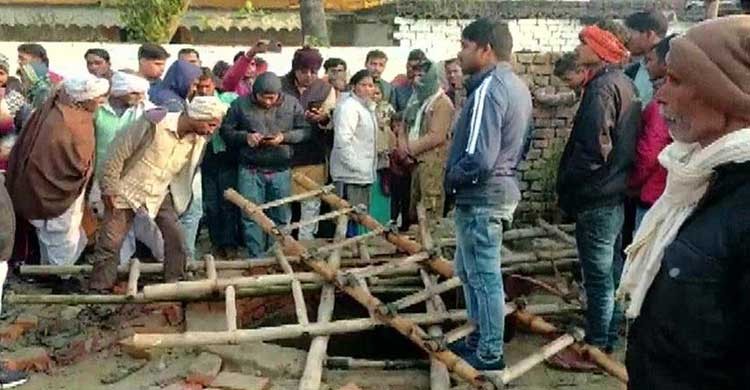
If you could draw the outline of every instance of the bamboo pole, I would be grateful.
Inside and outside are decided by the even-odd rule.
[[[235,296],[235,290],[233,286],[228,286],[225,291],[225,309],[227,325],[227,331],[233,332],[237,330],[237,312]]]
[[[508,274],[520,274],[524,275],[543,274],[554,272],[556,267],[559,271],[569,270],[579,263],[579,259],[561,259],[554,262],[546,263],[541,262],[517,264],[502,268],[502,272]]]
[[[525,239],[538,238],[549,236],[549,232],[541,227],[532,227],[530,228],[522,228],[510,230],[503,233],[503,242],[508,242]],[[450,247],[456,245],[456,238],[443,238],[438,241],[440,245],[444,247],[446,246]],[[564,225],[557,225],[558,228],[564,232],[570,233],[575,231],[575,225],[571,224],[567,225],[563,224]]]
[[[429,254],[422,252],[405,258],[396,262],[391,262],[380,265],[364,267],[365,268],[352,269],[345,271],[344,275],[358,277],[367,278],[379,275],[391,271],[402,269],[413,269],[419,263],[429,258]]]
[[[470,323],[465,324],[460,326],[446,333],[444,336],[446,344],[450,344],[463,338],[467,336],[473,332],[476,328],[474,324]]]
[[[397,370],[412,369],[420,369],[429,368],[429,362],[425,360],[375,360],[357,359],[349,357],[327,357],[325,364],[327,368],[332,369],[346,370],[359,369]]]
[[[315,249],[315,253],[321,255],[329,253],[335,250],[344,248],[372,238],[381,235],[386,231],[381,228],[379,229],[374,229],[367,233],[347,239],[334,243],[322,246]]]
[[[628,379],[627,371],[623,365],[613,360],[608,356],[597,348],[578,342],[571,345],[570,348],[581,356],[588,356],[591,361],[595,363],[606,372],[627,385]],[[522,325],[531,331],[540,334],[550,337],[554,337],[561,333],[554,325],[549,323],[542,318],[528,312],[519,310],[515,313],[514,318],[518,324]]]
[[[507,384],[523,375],[542,362],[578,341],[573,335],[565,334],[531,354],[512,366],[506,368],[503,372],[501,376],[502,383]],[[583,335],[581,331],[581,339]]]
[[[290,234],[293,230],[323,221],[339,217],[339,216],[347,214],[353,211],[353,208],[338,210],[323,214],[311,219],[290,224],[286,225],[281,228],[285,233]]]
[[[389,231],[385,233],[385,239],[401,250],[411,255],[419,253],[423,251],[422,245],[404,236]],[[426,261],[430,268],[442,276],[448,278],[453,277],[453,266],[441,256],[435,256]],[[382,230],[385,228],[372,217],[363,213],[354,212],[349,216],[355,222],[371,230]],[[326,193],[321,195],[321,199],[335,209],[349,208],[351,206],[348,202],[332,193]],[[313,190],[319,187],[319,185],[304,175],[296,174],[293,179],[301,186],[309,190]]]
[[[248,215],[266,232],[273,235],[277,240],[290,254],[300,256],[306,264],[326,280],[334,284],[362,305],[376,313],[378,319],[389,325],[433,357],[437,358],[442,362],[453,372],[474,387],[492,389],[496,387],[475,369],[458,356],[448,350],[443,350],[430,342],[428,334],[416,324],[403,316],[390,312],[385,304],[373,295],[366,292],[358,285],[346,285],[338,281],[339,272],[323,262],[312,259],[305,247],[291,237],[282,234],[268,217],[261,213],[253,213]],[[226,193],[226,198],[232,202],[240,205],[242,209],[256,207],[251,202],[246,200],[230,188]],[[401,244],[408,253],[413,254],[421,252],[421,245],[402,237],[393,241],[394,245]],[[373,230],[382,228],[375,220],[368,216],[356,212],[351,214],[362,225]],[[306,178],[308,187],[311,181],[302,175],[295,175],[295,179]],[[321,198],[332,200],[331,194],[324,194]],[[347,204],[340,204],[336,209],[351,207]],[[450,268],[449,273],[452,277],[452,265],[446,264]],[[344,201],[340,198],[333,195],[337,200]]]
[[[258,342],[296,338],[304,336],[319,336],[357,332],[373,329],[379,326],[388,326],[378,319],[366,318],[361,318],[323,323],[313,323],[306,325],[292,324],[251,329],[241,329],[231,332],[187,332],[179,334],[135,334],[121,341],[121,343],[138,349],[188,347],[207,345],[231,345],[243,343]],[[425,313],[404,315],[402,319],[418,324],[424,324],[441,323],[447,321],[462,321],[466,319],[466,312],[462,310],[439,314],[430,315]]]
[[[412,295],[407,296],[388,304],[388,306],[392,306],[397,310],[401,310],[425,301],[440,294],[451,290],[461,286],[461,281],[457,276],[446,281],[429,287]]]
[[[578,256],[577,250],[573,248],[567,248],[569,249],[549,250],[541,250],[530,253],[526,253],[516,252],[502,258],[502,265],[505,266],[528,263],[536,263],[538,262],[555,260],[567,258],[574,258]]]
[[[204,258],[206,269],[207,280],[217,280],[218,276],[217,275],[217,271],[215,263],[215,261],[212,255],[206,255]]]
[[[322,379],[323,361],[327,353],[327,348],[330,337],[326,335],[313,338],[306,358],[306,362],[299,386],[299,390],[319,390]],[[321,292],[320,303],[318,309],[318,313],[317,322],[322,324],[329,323],[332,319],[335,303],[335,287],[331,284],[325,284]],[[348,217],[345,215],[340,217],[337,221],[336,230],[334,236],[334,242],[339,242],[345,239],[348,223]],[[340,265],[340,249],[332,251],[328,258],[328,264],[334,269],[338,269]]]
[[[130,271],[129,275],[127,292],[127,296],[131,298],[135,297],[138,293],[138,282],[140,275],[140,263],[138,259],[132,259],[130,263]]]
[[[292,292],[296,315],[299,323],[305,325],[309,323],[306,304],[302,290],[300,281],[297,278],[291,266],[287,260],[281,248],[275,245],[274,252],[283,271],[291,277],[291,286]]]
[[[261,210],[266,210],[283,205],[290,203],[304,200],[317,197],[325,193],[330,192],[335,190],[335,187],[332,185],[328,185],[316,188],[310,191],[280,199],[259,206]]]

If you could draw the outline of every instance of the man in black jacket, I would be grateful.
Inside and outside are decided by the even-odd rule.
[[[656,97],[661,104],[675,142],[660,153],[660,162],[668,171],[666,191],[648,212],[630,248],[618,295],[629,298],[626,316],[635,319],[630,332],[626,362],[632,390],[701,390],[708,389],[737,390],[750,388],[750,335],[747,330],[750,314],[750,165],[750,16],[736,16],[711,20],[692,27],[685,35],[672,39],[667,60],[667,81],[658,91]]]
[[[621,267],[618,238],[624,220],[623,207],[628,173],[634,160],[636,137],[640,124],[641,109],[633,83],[617,66],[628,53],[613,34],[596,26],[590,26],[583,29],[580,35],[581,43],[575,51],[579,61],[588,74],[579,108],[559,166],[557,188],[560,205],[565,213],[577,220],[576,239],[584,277],[584,285],[587,299],[586,322],[586,341],[592,345],[608,351],[612,349],[618,337],[617,319],[614,296]],[[573,364],[585,364],[580,359]]]
[[[279,77],[269,71],[258,76],[253,85],[253,94],[234,100],[221,127],[221,135],[238,155],[239,166],[238,181],[238,192],[256,204],[261,204],[291,196],[291,169],[293,152],[291,146],[308,140],[311,136],[310,127],[304,116],[304,112],[297,99],[281,92],[282,86]],[[245,244],[251,258],[261,256],[269,247],[268,237],[257,224],[249,218],[242,215],[242,227]],[[292,217],[288,204],[267,210],[269,217],[278,225],[287,225]]]

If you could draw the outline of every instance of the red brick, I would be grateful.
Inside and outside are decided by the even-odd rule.
[[[25,331],[24,327],[18,324],[11,324],[0,329],[0,342],[7,343],[11,343],[17,341],[23,335]]]
[[[222,360],[219,356],[208,353],[202,353],[191,365],[188,371],[188,375],[185,382],[199,384],[203,386],[206,386],[212,383],[219,373],[222,365]]]
[[[52,366],[52,361],[48,353],[44,348],[36,347],[29,347],[13,352],[2,357],[2,363],[7,370],[47,372]]]
[[[96,334],[90,336],[80,336],[72,340],[66,347],[54,352],[54,357],[56,362],[61,365],[70,365],[83,360],[92,353],[95,353],[111,347],[117,340],[113,337],[109,337]]]
[[[128,286],[127,282],[121,282],[116,284],[113,288],[112,293],[116,295],[125,295],[127,294]]]
[[[177,303],[167,305],[161,309],[161,312],[164,316],[167,322],[168,323],[173,326],[178,326],[184,322],[184,311],[182,305]]]

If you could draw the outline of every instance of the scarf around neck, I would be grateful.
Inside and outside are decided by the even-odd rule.
[[[741,163],[750,161],[750,129],[742,129],[726,135],[704,148],[697,143],[689,144],[675,141],[660,153],[659,160],[668,172],[666,187],[663,194],[646,214],[633,242],[626,250],[627,257],[617,295],[620,300],[630,300],[625,313],[628,318],[638,318],[647,293],[660,269],[666,247],[674,241],[681,227],[692,214],[708,189],[711,178],[717,167],[730,163]]]

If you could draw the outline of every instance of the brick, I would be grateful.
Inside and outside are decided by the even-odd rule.
[[[537,128],[533,131],[533,135],[532,133],[533,138],[538,140],[543,139],[550,139],[555,137],[556,132],[554,128]]]
[[[544,86],[548,86],[550,83],[550,76],[534,76],[533,78],[535,87],[536,86],[540,86],[540,87]]]
[[[203,386],[207,386],[215,380],[221,369],[222,363],[222,359],[216,355],[204,352],[200,354],[196,360],[190,366],[186,380],[187,383],[195,383]]]
[[[25,328],[18,324],[12,324],[0,328],[0,342],[7,344],[12,343],[16,341],[22,337],[25,332]]]
[[[202,390],[204,387],[198,384],[194,384],[181,382],[177,382],[170,385],[162,389],[163,390]]]
[[[112,336],[107,337],[97,334],[88,336],[84,334],[73,339],[62,349],[54,351],[53,355],[57,363],[61,365],[70,365],[83,360],[88,357],[91,353],[95,353],[101,351],[110,347],[116,343],[116,338]]]
[[[518,171],[521,172],[528,171],[531,167],[531,163],[528,161],[523,161],[521,162],[520,162],[517,168]]]
[[[211,385],[213,387],[226,390],[268,390],[271,386],[271,382],[269,378],[260,377],[228,372],[225,371],[220,373],[216,378]]]
[[[28,314],[20,314],[13,323],[20,326],[26,331],[33,329],[37,327],[39,323],[39,319],[37,316]]]
[[[52,361],[49,354],[44,348],[38,347],[27,347],[5,355],[0,359],[6,369],[10,370],[31,372],[29,371],[46,372],[52,367]]]
[[[525,64],[529,64],[533,63],[535,55],[534,53],[516,53],[516,60],[520,63]]]
[[[561,129],[557,129],[555,130],[556,134],[556,137],[561,138],[568,138],[570,135],[571,131],[572,130],[567,128],[563,128]]]
[[[536,128],[548,128],[552,127],[552,119],[536,117],[534,121],[534,124]]]
[[[535,140],[532,142],[532,146],[535,148],[543,149],[548,147],[549,145],[549,141],[547,140]]]
[[[529,171],[524,173],[524,180],[529,182],[539,180],[543,177],[542,176],[541,172],[537,171]],[[533,189],[533,184],[532,187]]]
[[[178,326],[184,322],[184,312],[182,304],[176,303],[172,303],[174,304],[169,304],[162,308],[161,312],[168,324],[172,326]]]
[[[530,66],[529,71],[534,74],[541,75],[552,75],[553,71],[553,66],[552,64],[548,64],[540,65],[536,64]]]
[[[531,161],[538,159],[542,156],[542,152],[541,150],[533,149],[527,153],[527,160],[533,160]]]

